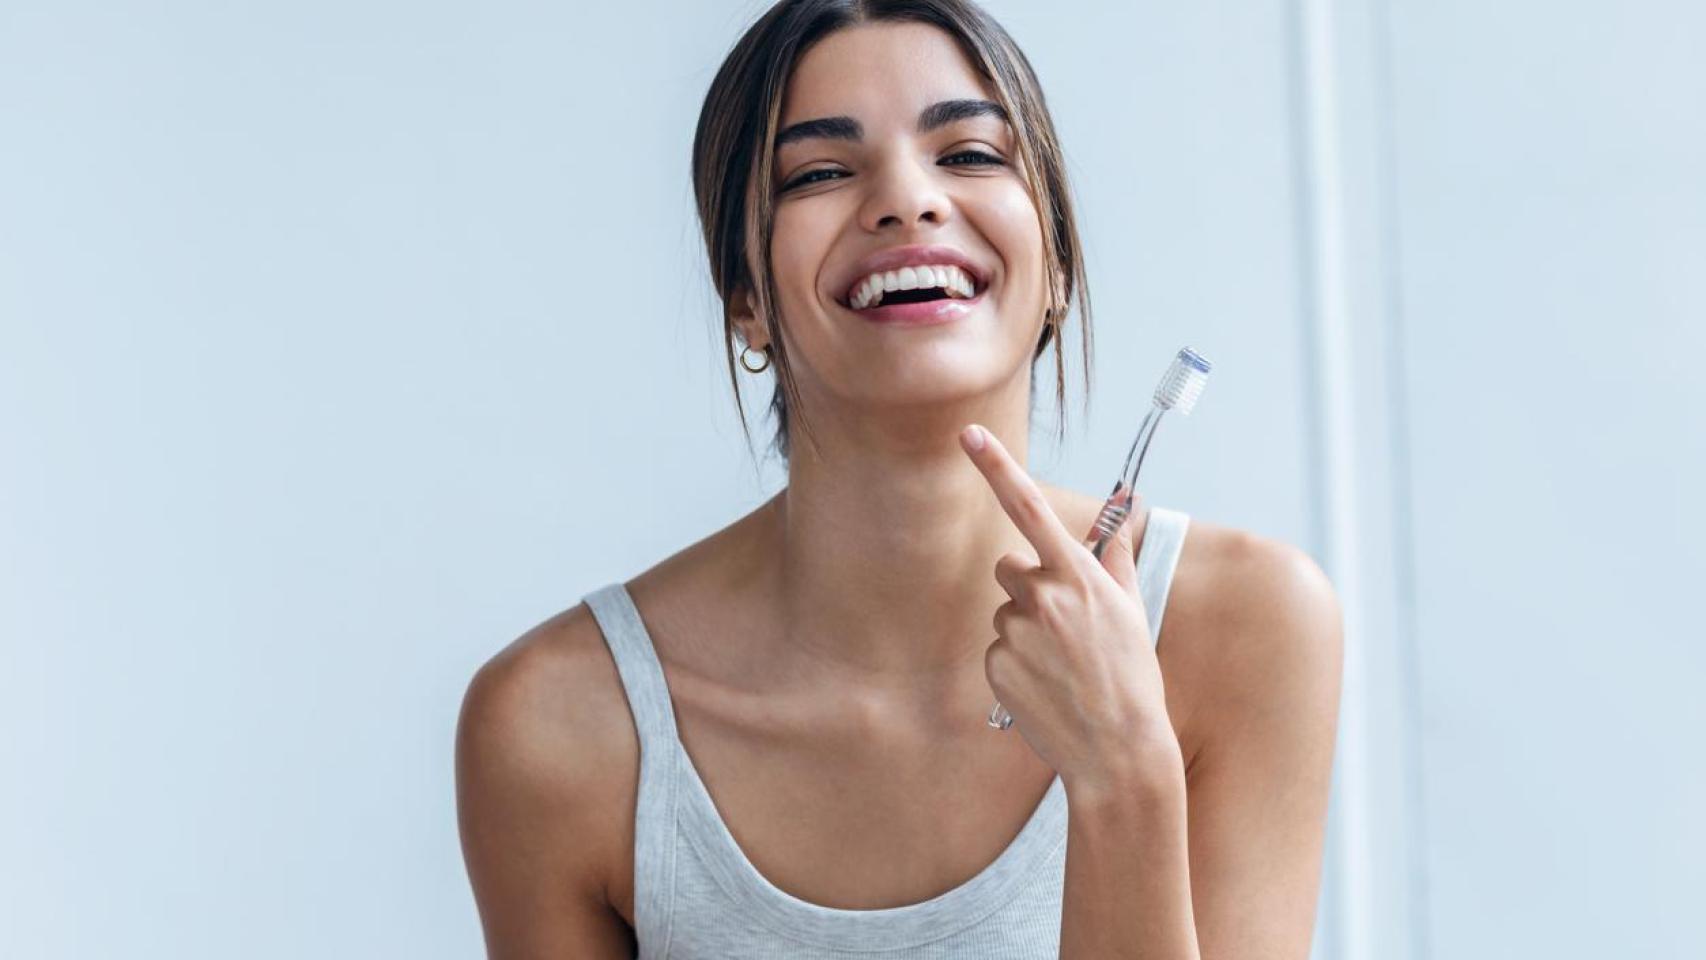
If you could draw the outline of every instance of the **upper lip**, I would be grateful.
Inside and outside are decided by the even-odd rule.
[[[950,264],[962,268],[971,278],[976,291],[981,291],[988,283],[988,270],[954,247],[943,245],[906,245],[878,251],[855,264],[851,269],[838,294],[838,300],[844,306],[848,305],[854,286],[873,273],[898,269],[902,267],[929,264],[939,265]]]

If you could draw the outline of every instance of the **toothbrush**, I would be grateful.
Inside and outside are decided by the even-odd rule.
[[[1211,368],[1210,362],[1187,346],[1180,350],[1163,376],[1153,395],[1153,405],[1143,421],[1112,492],[1104,503],[1086,542],[1098,560],[1132,508],[1136,482],[1151,440],[1163,414],[1171,410],[1187,416],[1204,388]],[[997,701],[988,718],[988,725],[999,730],[1006,730],[1013,722],[1013,716]]]

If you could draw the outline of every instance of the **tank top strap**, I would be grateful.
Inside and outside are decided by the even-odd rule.
[[[660,753],[677,739],[675,720],[664,673],[650,636],[630,595],[621,583],[611,583],[589,593],[584,598],[600,627],[615,662],[632,711],[642,747],[657,745]]]
[[[635,812],[635,845],[634,902],[635,926],[644,957],[667,956],[673,932],[677,846],[675,841],[682,793],[678,772],[681,754],[674,714],[661,663],[638,610],[624,584],[616,581],[594,590],[583,598],[598,624],[613,657],[635,724],[641,752]]]
[[[1158,646],[1168,596],[1189,524],[1189,516],[1182,512],[1159,507],[1150,507],[1143,538],[1137,553],[1136,568],[1139,589],[1151,627],[1152,641]]]

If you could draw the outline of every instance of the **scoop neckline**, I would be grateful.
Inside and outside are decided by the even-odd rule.
[[[817,946],[842,947],[854,944],[863,949],[910,947],[946,936],[980,922],[1041,875],[1043,866],[1065,841],[1067,812],[1064,784],[1057,772],[1015,837],[990,862],[967,880],[926,900],[890,907],[867,909],[836,908],[805,900],[777,886],[762,874],[736,841],[678,733],[673,703],[652,638],[625,582],[613,584],[644,641],[643,647],[665,693],[666,738],[671,776],[684,785],[685,800],[677,814],[685,819],[685,835],[724,892],[736,900],[743,911],[779,935]]]

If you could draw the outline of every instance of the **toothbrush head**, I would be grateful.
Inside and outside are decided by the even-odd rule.
[[[1164,375],[1154,394],[1154,404],[1163,410],[1175,410],[1182,414],[1188,415],[1204,388],[1211,368],[1210,362],[1188,347],[1180,350]]]

